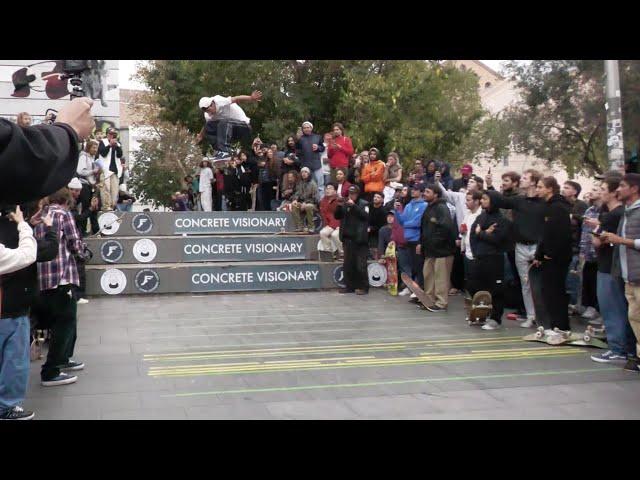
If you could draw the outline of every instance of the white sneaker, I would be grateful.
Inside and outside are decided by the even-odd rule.
[[[405,287],[398,295],[401,296],[406,296],[410,294],[411,293],[409,289]]]
[[[500,328],[500,324],[498,324],[495,320],[491,319],[489,319],[481,328],[484,330],[495,330]]]
[[[417,298],[417,295],[413,293],[411,293],[410,298],[412,299]]]
[[[544,335],[547,336],[556,336],[561,334],[552,329],[546,329],[548,330],[544,330]]]
[[[534,328],[537,324],[535,319],[531,318],[530,318],[521,323],[519,326],[523,328]]]
[[[599,315],[598,311],[596,310],[592,307],[588,307],[585,311],[581,316],[586,319],[590,319],[590,320],[598,317]]]
[[[84,298],[80,298],[82,299],[77,300],[77,304],[88,304],[89,302],[90,301]]]

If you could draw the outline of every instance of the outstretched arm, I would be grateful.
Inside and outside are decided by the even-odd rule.
[[[257,90],[250,95],[243,95],[232,97],[231,98],[231,102],[233,103],[248,102],[257,102],[261,101],[262,97],[262,92]]]

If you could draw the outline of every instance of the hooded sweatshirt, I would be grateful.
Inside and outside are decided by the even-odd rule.
[[[479,258],[492,255],[500,255],[504,253],[508,242],[509,226],[508,222],[502,214],[497,206],[491,205],[490,210],[483,210],[472,225],[469,226],[470,230],[470,242],[474,258]],[[485,232],[494,224],[497,225],[492,233]],[[476,226],[480,226],[482,232],[476,233]]]
[[[427,207],[427,204],[423,198],[419,198],[417,199],[413,199],[405,206],[403,211],[398,210],[396,216],[397,220],[404,230],[404,235],[407,242],[419,242],[420,238],[421,220],[423,214]]]
[[[364,192],[382,192],[384,188],[384,183],[385,165],[380,159],[366,164],[362,172],[361,179],[364,184]]]
[[[558,194],[552,196],[545,204],[543,221],[542,238],[538,245],[535,256],[536,260],[558,263],[569,262],[572,257],[572,243],[570,214],[572,206],[565,198]],[[544,260],[545,255],[552,260]]]

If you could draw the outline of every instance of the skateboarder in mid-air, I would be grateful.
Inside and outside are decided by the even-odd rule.
[[[202,97],[199,102],[199,107],[204,114],[206,123],[197,136],[197,143],[201,143],[205,136],[217,153],[211,160],[215,163],[225,161],[231,157],[232,143],[250,138],[251,134],[250,120],[238,103],[243,102],[259,102],[262,98],[262,92],[255,91],[250,95],[243,95],[232,97],[226,97],[219,95],[211,97]]]

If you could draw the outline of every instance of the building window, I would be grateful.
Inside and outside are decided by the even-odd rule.
[[[504,167],[508,167],[509,165],[509,163],[508,156],[504,156],[502,159],[502,164]]]
[[[484,86],[484,88],[490,88],[491,86],[491,82],[486,82]]]

